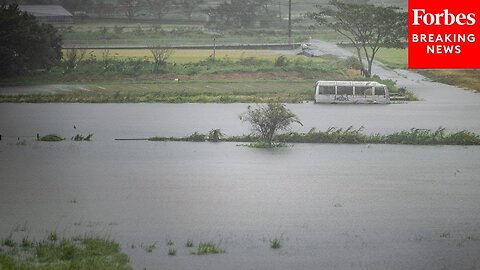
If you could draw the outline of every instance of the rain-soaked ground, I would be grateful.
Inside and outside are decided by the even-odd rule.
[[[218,127],[229,135],[248,133],[248,125],[242,124],[237,115],[246,110],[246,104],[0,104],[0,239],[9,235],[20,238],[25,234],[38,239],[53,231],[61,235],[75,235],[87,232],[111,237],[121,243],[135,269],[474,269],[480,269],[480,147],[446,146],[336,145],[299,144],[280,149],[254,149],[230,143],[187,143],[132,141],[114,141],[113,138],[140,138],[154,136],[184,136],[196,131],[205,132]],[[378,67],[377,71],[396,78],[400,84],[417,93],[424,100],[410,103],[375,106],[295,104],[288,107],[300,117],[304,125],[293,129],[306,131],[312,127],[323,129],[330,127],[365,126],[366,131],[386,133],[402,129],[445,127],[449,130],[467,129],[480,133],[480,95],[452,87],[426,81],[410,71],[387,71]],[[21,137],[18,145],[18,136],[34,136],[53,132],[68,138],[78,133],[94,133],[93,142],[36,142],[33,137]],[[195,256],[184,245],[190,238],[196,244],[201,241],[213,241],[227,252],[219,255]],[[275,251],[269,247],[269,240],[280,238],[283,247]],[[177,256],[167,256],[167,240],[173,240]],[[156,248],[150,253],[143,248],[155,243]]]

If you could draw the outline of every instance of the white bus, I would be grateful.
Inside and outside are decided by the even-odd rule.
[[[315,103],[325,103],[338,104],[342,103],[353,104],[386,104],[390,103],[390,98],[387,86],[386,85],[371,81],[317,81],[315,87],[315,94],[314,99]]]

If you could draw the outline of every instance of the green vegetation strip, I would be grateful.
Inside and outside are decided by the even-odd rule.
[[[298,103],[307,100],[311,100],[313,96],[313,85],[311,81],[274,81],[254,80],[252,81],[207,81],[171,82],[111,84],[93,85],[88,86],[88,90],[75,90],[70,92],[48,93],[44,93],[20,95],[6,95],[0,96],[0,102],[18,102],[41,103],[64,102],[87,103],[124,103],[151,102],[174,103],[250,103],[277,102]]]
[[[106,238],[84,236],[67,239],[57,239],[57,237],[50,237],[46,240],[37,242],[24,238],[18,243],[11,239],[3,239],[0,251],[0,269],[16,269],[20,270],[35,269],[50,270],[65,269],[93,269],[116,270],[128,270],[132,268],[128,265],[129,259],[125,254],[121,253],[119,244]]]
[[[386,135],[377,133],[373,134],[367,134],[363,131],[363,127],[357,129],[350,127],[345,129],[332,127],[324,131],[319,131],[312,129],[306,133],[290,132],[278,135],[274,137],[274,142],[280,143],[324,143],[347,144],[397,144],[420,145],[480,145],[480,135],[474,133],[470,131],[464,130],[452,133],[447,133],[445,128],[441,127],[435,130],[413,128],[409,130],[405,130]],[[211,141],[242,142],[253,143],[261,141],[260,137],[253,135],[236,136],[221,138],[217,140],[211,138],[206,134],[201,134],[196,132],[187,137],[153,137],[148,139],[151,141],[183,141],[200,142]]]
[[[47,72],[40,72],[32,75],[1,80],[0,85],[30,85],[60,83],[65,85],[65,91],[12,95],[0,95],[0,103],[12,102],[45,103],[61,102],[88,103],[139,103],[151,102],[174,103],[258,103],[270,102],[299,103],[313,98],[313,85],[316,80],[367,80],[355,74],[351,61],[347,61],[328,55],[316,58],[306,58],[302,56],[254,57],[246,57],[238,53],[231,57],[215,58],[205,58],[196,62],[183,63],[169,62],[162,62],[157,65],[147,58],[135,58],[119,59],[104,51],[102,56],[91,53],[83,60],[76,63],[64,61],[64,67],[58,66]],[[386,84],[392,93],[397,91],[394,81],[381,79],[376,76],[370,79]],[[191,51],[190,55],[198,54],[203,57],[204,52]],[[416,100],[413,96],[407,95],[405,100]]]

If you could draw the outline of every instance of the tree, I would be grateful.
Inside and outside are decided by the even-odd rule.
[[[371,76],[372,63],[377,53],[380,48],[404,48],[404,42],[407,38],[407,13],[402,11],[396,7],[382,7],[369,4],[357,4],[341,2],[338,0],[330,0],[330,6],[320,8],[320,12],[308,13],[309,17],[321,25],[327,26],[348,39],[356,49],[359,60],[364,67],[362,53],[364,54],[367,62],[367,77]]]
[[[215,8],[211,8],[206,12],[211,16],[212,16],[217,20],[221,20],[224,25],[234,25],[240,27],[249,27],[253,26],[256,20],[260,17],[268,12],[268,4],[272,0],[232,0],[228,1],[225,1],[219,5]]]
[[[95,0],[93,7],[91,11],[91,12],[100,16],[108,17],[111,16],[115,15],[115,13],[116,7],[115,9],[116,3],[114,2],[106,2],[102,0]]]
[[[71,48],[70,49],[66,49],[64,59],[64,72],[67,73],[72,71],[77,67],[78,63],[82,61],[86,53],[86,49]]]
[[[150,11],[151,12],[155,15],[156,15],[158,19],[160,19],[169,11],[172,0],[145,0],[147,1],[147,5]]]
[[[270,103],[266,105],[258,105],[256,109],[249,106],[247,112],[240,115],[240,119],[244,122],[248,122],[251,124],[253,133],[261,136],[263,140],[267,143],[269,147],[272,147],[272,140],[277,131],[288,130],[291,124],[296,122],[303,126],[297,115],[293,114],[284,104],[274,103]]]
[[[151,46],[150,51],[153,57],[154,63],[153,72],[157,73],[158,72],[163,71],[167,63],[167,61],[172,54],[173,54],[173,50],[169,49],[162,48],[161,49],[159,45],[155,46]]]
[[[142,1],[138,0],[117,0],[120,7],[125,13],[125,14],[129,20],[132,20],[136,15],[142,4]]]
[[[224,135],[221,131],[220,129],[213,129],[209,132],[208,137],[208,141],[213,142],[219,142]]]
[[[93,0],[61,0],[61,4],[63,7],[71,12],[80,11],[89,11],[93,9],[94,8],[94,4]]]
[[[183,12],[188,18],[190,20],[191,20],[192,14],[195,10],[195,9],[199,7],[199,5],[204,3],[204,0],[178,0],[178,4],[179,4]]]
[[[24,74],[40,69],[44,69],[48,70],[59,63],[62,57],[62,40],[56,29],[52,26],[48,24],[40,24],[35,17],[25,12],[20,11],[16,4],[10,5],[0,5],[0,75],[5,77]]]
[[[20,1],[14,0],[8,0],[10,1],[5,1],[10,4],[18,3],[24,5],[55,5],[59,4],[59,0],[24,0]]]

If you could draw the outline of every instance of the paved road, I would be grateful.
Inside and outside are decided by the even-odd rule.
[[[398,86],[403,86],[416,94],[423,100],[431,102],[443,103],[476,104],[480,104],[480,94],[473,93],[457,87],[430,81],[421,75],[413,71],[401,69],[396,69],[394,70],[386,68],[378,62],[374,62],[372,69],[372,73],[378,75],[383,79],[390,79],[396,81]],[[330,54],[339,56],[344,58],[354,55],[351,52],[334,44],[318,40],[311,40],[313,55],[321,55]]]

